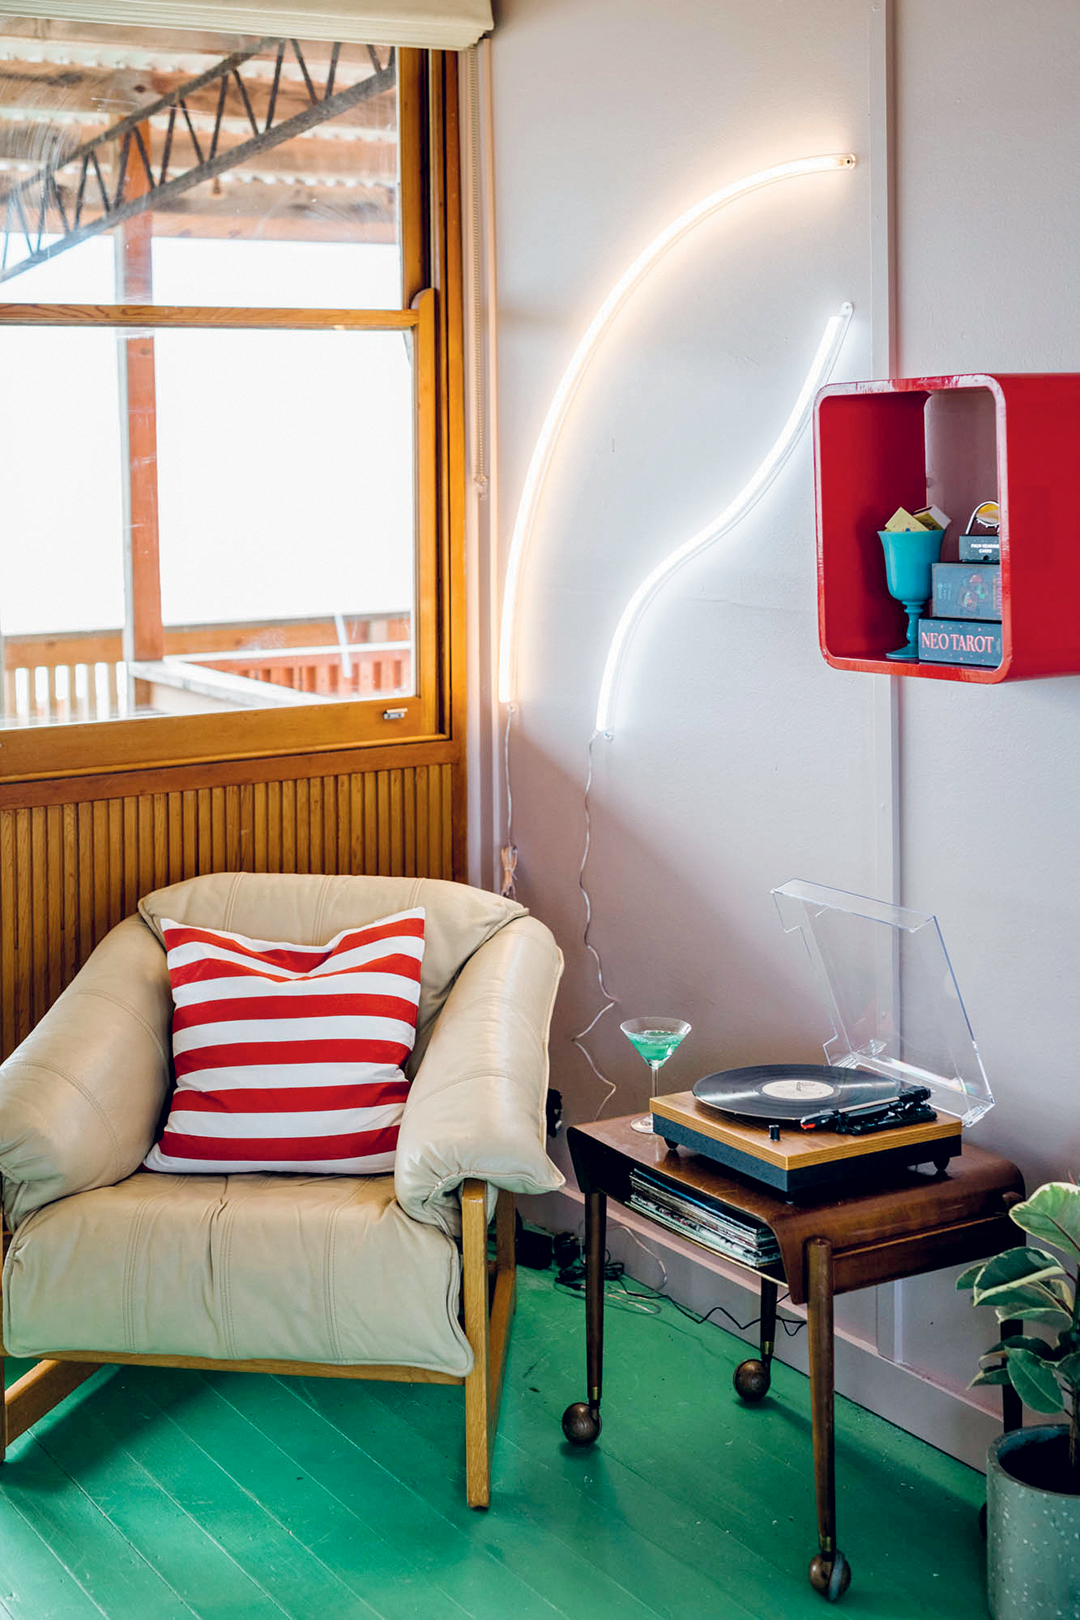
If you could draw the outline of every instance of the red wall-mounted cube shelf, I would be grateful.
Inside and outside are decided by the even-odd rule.
[[[979,374],[830,385],[818,395],[815,411],[819,629],[822,654],[833,667],[902,676],[979,683],[1080,673],[1080,374]],[[897,506],[914,511],[927,504],[926,406],[933,394],[967,390],[992,400],[995,437],[996,491],[983,487],[976,499],[997,497],[1001,511],[1002,660],[998,668],[887,660],[886,652],[906,639],[906,615],[888,593],[879,531]],[[969,513],[953,511],[945,555],[955,556],[955,539]],[[936,481],[929,499],[942,505]]]

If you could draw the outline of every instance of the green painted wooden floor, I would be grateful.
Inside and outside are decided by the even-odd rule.
[[[558,1620],[796,1620],[829,1612],[807,1585],[804,1571],[815,1544],[807,1380],[777,1365],[771,1397],[757,1409],[741,1408],[730,1384],[743,1345],[712,1326],[695,1326],[666,1306],[660,1319],[609,1310],[604,1434],[590,1453],[563,1444],[558,1415],[583,1389],[583,1305],[553,1288],[551,1276],[525,1272],[521,1287],[494,1466],[494,1507],[481,1515],[464,1506],[460,1390],[141,1369],[105,1369],[13,1447],[0,1474],[0,1614],[19,1620],[152,1620],[383,1617],[387,1620]],[[838,1403],[839,1538],[854,1568],[854,1586],[835,1612],[880,1620],[985,1620],[983,1549],[976,1524],[982,1478],[847,1401]]]

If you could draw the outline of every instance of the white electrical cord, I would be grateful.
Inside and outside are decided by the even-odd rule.
[[[588,743],[588,767],[584,795],[585,841],[578,874],[578,884],[582,897],[585,914],[583,941],[585,950],[593,957],[598,986],[605,1000],[604,1004],[585,1028],[571,1037],[572,1042],[581,1052],[595,1075],[607,1089],[593,1117],[597,1119],[618,1089],[616,1083],[608,1079],[599,1068],[583,1042],[600,1020],[617,1002],[605,983],[601,956],[590,940],[592,920],[592,905],[584,877],[591,846],[591,815],[590,798],[593,774],[593,747],[601,733],[594,731]]]

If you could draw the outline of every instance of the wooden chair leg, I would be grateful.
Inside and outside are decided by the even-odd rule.
[[[101,1369],[98,1363],[57,1361],[45,1359],[40,1361],[6,1391],[4,1406],[4,1443],[9,1444],[49,1412],[77,1387]]]
[[[465,1380],[466,1474],[467,1501],[471,1508],[486,1508],[490,1502],[490,1464],[501,1391],[506,1348],[515,1305],[516,1273],[514,1254],[514,1195],[499,1191],[496,1220],[497,1258],[493,1294],[489,1305],[488,1285],[486,1187],[481,1181],[468,1180],[462,1190],[464,1329],[474,1355],[474,1367]]]
[[[463,1281],[465,1332],[474,1355],[474,1365],[465,1382],[466,1491],[469,1507],[486,1509],[490,1500],[489,1365],[489,1342],[486,1189],[483,1183],[470,1179],[462,1188]]]
[[[489,1324],[489,1425],[492,1445],[497,1426],[510,1329],[516,1306],[516,1228],[514,1195],[504,1190],[499,1190],[496,1211],[496,1243],[497,1261]]]

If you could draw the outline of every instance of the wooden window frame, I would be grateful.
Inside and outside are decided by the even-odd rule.
[[[0,304],[0,326],[160,329],[407,331],[413,335],[416,549],[413,630],[415,692],[411,697],[378,697],[314,705],[0,729],[0,783],[151,769],[211,761],[262,759],[447,739],[461,726],[464,695],[451,687],[463,607],[451,599],[451,583],[460,574],[463,491],[453,485],[463,477],[463,403],[461,369],[460,253],[457,136],[456,73],[444,54],[402,49],[397,53],[402,307],[390,310],[244,309],[125,304],[106,305]]]

